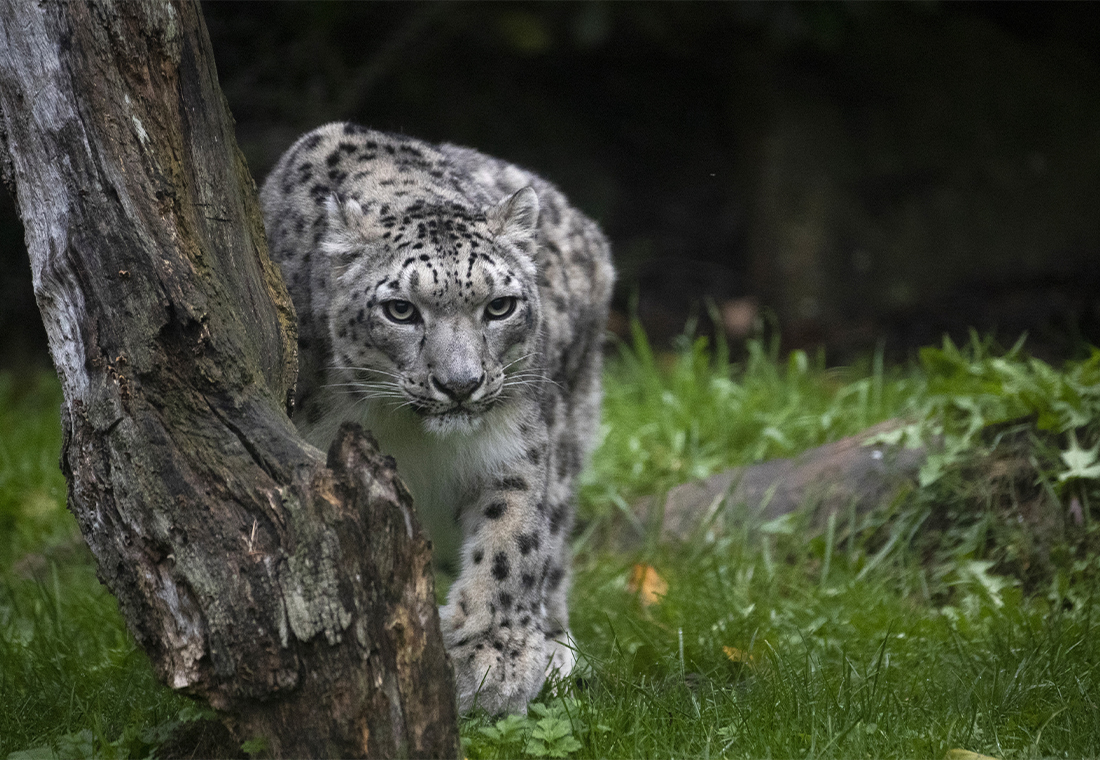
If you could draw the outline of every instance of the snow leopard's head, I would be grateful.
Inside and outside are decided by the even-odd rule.
[[[328,204],[327,230],[321,246],[330,261],[329,329],[336,372],[350,397],[364,400],[376,413],[408,407],[418,412],[427,430],[439,434],[476,430],[486,412],[538,379],[530,366],[538,338],[541,316],[535,259],[539,201],[529,186],[477,213],[453,204],[371,205],[333,199]]]

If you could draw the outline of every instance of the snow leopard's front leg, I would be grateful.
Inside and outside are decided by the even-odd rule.
[[[557,642],[566,640],[568,633],[564,602],[568,572],[567,544],[557,535],[550,535],[554,511],[547,501],[549,465],[545,433],[530,435],[526,455],[509,463],[502,471],[486,482],[462,516],[464,537],[461,574],[454,584],[442,613],[443,636],[455,668],[460,711],[477,705],[494,714],[504,712],[525,713],[528,702],[538,694],[551,668],[566,676],[575,662],[571,651]]]

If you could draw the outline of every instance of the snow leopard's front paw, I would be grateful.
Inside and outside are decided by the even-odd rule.
[[[528,702],[538,694],[549,673],[568,674],[575,662],[573,652],[567,647],[548,638],[535,626],[525,629],[497,626],[477,632],[468,630],[465,625],[454,625],[458,621],[444,608],[442,612],[444,640],[454,666],[459,708],[463,713],[478,706],[491,714],[511,713],[526,714]]]
[[[548,658],[544,647],[528,646],[521,648],[498,641],[481,644],[459,646],[451,650],[455,670],[459,709],[465,712],[477,706],[492,714],[511,713],[526,714],[528,702],[536,696],[541,688],[546,676],[545,666]],[[501,649],[497,649],[493,644],[502,644]],[[534,644],[535,640],[529,639],[527,644]]]

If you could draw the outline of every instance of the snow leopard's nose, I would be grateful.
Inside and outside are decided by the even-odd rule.
[[[456,402],[461,402],[469,398],[484,382],[485,376],[483,372],[477,376],[463,375],[441,378],[433,374],[431,381],[435,389]]]

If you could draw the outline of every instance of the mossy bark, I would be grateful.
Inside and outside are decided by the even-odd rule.
[[[439,633],[429,549],[392,465],[358,429],[343,429],[326,460],[298,437],[286,414],[296,375],[295,316],[281,278],[268,256],[254,185],[237,146],[197,3],[123,0],[0,1],[0,158],[25,226],[37,298],[64,389],[62,466],[69,482],[69,504],[130,627],[165,683],[211,702],[238,740],[262,737],[275,756],[455,756],[458,746],[452,676]]]

